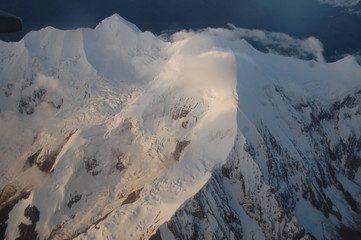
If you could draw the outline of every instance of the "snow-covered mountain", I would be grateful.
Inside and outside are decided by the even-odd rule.
[[[361,68],[351,56],[334,63],[315,62],[260,52],[239,37],[234,30],[220,29],[208,29],[198,32],[178,32],[167,40],[142,31],[116,14],[100,23],[95,29],[59,30],[50,27],[28,34],[21,42],[11,43],[0,42],[0,239],[270,239],[350,239],[361,235]]]

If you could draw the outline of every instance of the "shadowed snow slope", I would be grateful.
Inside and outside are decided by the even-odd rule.
[[[30,33],[18,43],[0,43],[0,198],[0,238],[15,239],[258,239],[334,238],[360,235],[361,163],[361,69],[351,56],[334,63],[321,63],[259,52],[229,29],[207,29],[197,33],[178,32],[167,42],[148,32],[143,32],[116,14],[102,21],[95,29],[80,29],[65,31],[49,28]]]

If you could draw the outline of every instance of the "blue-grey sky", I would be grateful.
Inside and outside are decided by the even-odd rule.
[[[270,31],[283,32],[295,37],[304,38],[313,36],[321,40],[324,45],[326,58],[330,59],[333,55],[353,52],[361,50],[361,15],[350,14],[350,11],[361,10],[361,2],[357,0],[223,0],[96,0],[6,0],[0,7],[4,11],[12,13],[22,18],[24,27],[24,32],[15,34],[0,34],[0,39],[8,41],[19,40],[28,30],[36,30],[48,26],[64,29],[83,27],[95,27],[99,21],[115,13],[134,23],[142,30],[149,30],[157,34],[165,30],[196,29],[208,27],[226,27],[228,22],[242,28],[261,29]]]

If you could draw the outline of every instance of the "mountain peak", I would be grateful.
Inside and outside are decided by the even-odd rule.
[[[343,235],[359,233],[361,190],[361,68],[349,57],[334,63],[314,62],[260,52],[239,37],[238,33],[231,29],[209,29],[197,32],[181,32],[173,36],[175,41],[165,42],[148,32],[140,33],[139,29],[115,13],[100,23],[96,29],[82,29],[67,31],[49,28],[31,33],[20,43],[0,43],[0,233],[0,239],[108,239],[148,239],[159,230],[153,239],[299,239],[313,236],[317,239],[340,239]]]
[[[111,28],[115,28],[116,27],[119,31],[119,28],[125,27],[130,29],[135,32],[141,32],[141,30],[134,24],[126,20],[118,14],[116,13],[111,16],[103,20],[98,24],[97,28],[101,26],[107,26]]]

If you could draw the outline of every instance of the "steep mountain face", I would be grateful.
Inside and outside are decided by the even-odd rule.
[[[66,31],[49,28],[30,33],[18,43],[0,43],[0,152],[0,209],[1,213],[0,236],[7,239],[271,239],[327,239],[356,237],[360,235],[361,169],[361,68],[351,56],[335,63],[321,63],[262,53],[256,50],[231,30],[221,29],[208,29],[198,33],[180,32],[172,36],[170,41],[163,40],[148,32],[140,32],[137,27],[115,14],[101,23],[94,29],[81,29]]]
[[[238,110],[238,131],[234,146],[227,159],[227,163],[214,171],[212,177],[202,190],[184,204],[169,221],[161,226],[157,234],[162,239],[321,239],[358,239],[360,235],[360,144],[360,107],[361,93],[359,89],[353,89],[342,98],[332,100],[331,104],[323,105],[314,97],[305,98],[292,90],[276,85],[264,87],[264,105],[273,110],[264,114],[265,109],[246,111]],[[260,96],[243,98],[239,95],[239,103],[247,100],[254,103]]]

